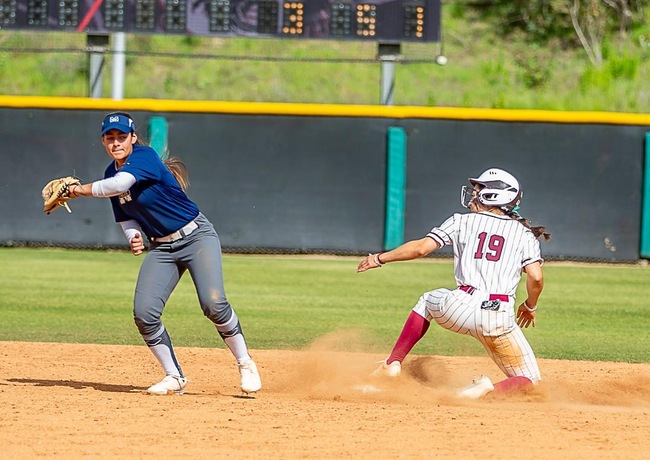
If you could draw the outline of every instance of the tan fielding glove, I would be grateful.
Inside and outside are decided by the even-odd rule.
[[[61,178],[52,180],[42,189],[42,195],[44,202],[44,212],[49,215],[52,211],[56,210],[59,206],[65,207],[70,214],[71,210],[66,202],[73,198],[70,195],[70,187],[74,185],[81,185],[81,181],[77,177],[68,176]]]

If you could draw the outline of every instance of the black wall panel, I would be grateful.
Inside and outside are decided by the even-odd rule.
[[[0,158],[3,166],[0,170],[0,182],[2,189],[0,200],[3,218],[0,227],[0,241],[94,244],[124,244],[124,237],[120,228],[113,221],[108,200],[80,199],[71,202],[72,215],[61,209],[46,217],[42,210],[41,188],[51,179],[74,174],[86,181],[102,178],[104,169],[110,160],[99,142],[99,130],[103,112],[20,109],[0,109],[0,135],[3,140],[0,150]]]
[[[524,191],[520,213],[536,225],[545,225],[553,238],[542,246],[544,255],[555,258],[593,258],[605,260],[633,260],[638,259],[643,172],[643,140],[647,128],[631,126],[473,121],[410,120],[403,123],[409,135],[407,197],[405,235],[407,239],[420,237],[451,213],[464,211],[459,202],[460,187],[489,167],[500,167],[509,171],[519,179]]]
[[[383,120],[314,117],[170,114],[168,118],[170,135],[170,153],[184,157],[190,167],[191,186],[190,194],[206,215],[211,217],[225,246],[240,248],[255,247],[312,250],[358,251],[365,248],[381,248],[383,233],[385,178],[385,139],[388,122]]]

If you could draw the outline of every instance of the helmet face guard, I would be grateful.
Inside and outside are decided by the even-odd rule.
[[[461,205],[465,208],[469,208],[470,203],[474,197],[474,188],[470,186],[462,186],[461,189],[460,197],[460,201]]]

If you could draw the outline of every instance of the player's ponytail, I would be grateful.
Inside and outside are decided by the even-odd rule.
[[[189,187],[189,172],[187,167],[183,161],[180,158],[172,156],[164,160],[164,165],[168,168],[184,191]]]
[[[518,221],[527,228],[531,230],[536,238],[544,237],[543,238],[545,242],[551,239],[551,234],[547,232],[545,226],[533,226],[528,219],[524,218],[515,210],[511,210],[506,212],[508,216]]]

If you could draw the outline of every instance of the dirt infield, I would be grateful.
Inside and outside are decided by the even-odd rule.
[[[146,347],[128,346],[0,342],[0,444],[3,458],[270,458],[513,458],[638,459],[650,457],[650,365],[539,360],[545,382],[531,394],[507,400],[492,399],[464,403],[453,398],[453,389],[468,383],[474,375],[485,373],[497,381],[502,376],[488,358],[412,356],[405,361],[404,374],[395,382],[378,382],[366,376],[383,356],[328,351],[325,344],[302,351],[254,351],[265,389],[254,397],[243,397],[238,390],[238,374],[230,353],[223,349],[177,348],[177,354],[190,381],[185,396],[149,397],[142,391],[162,375]]]

